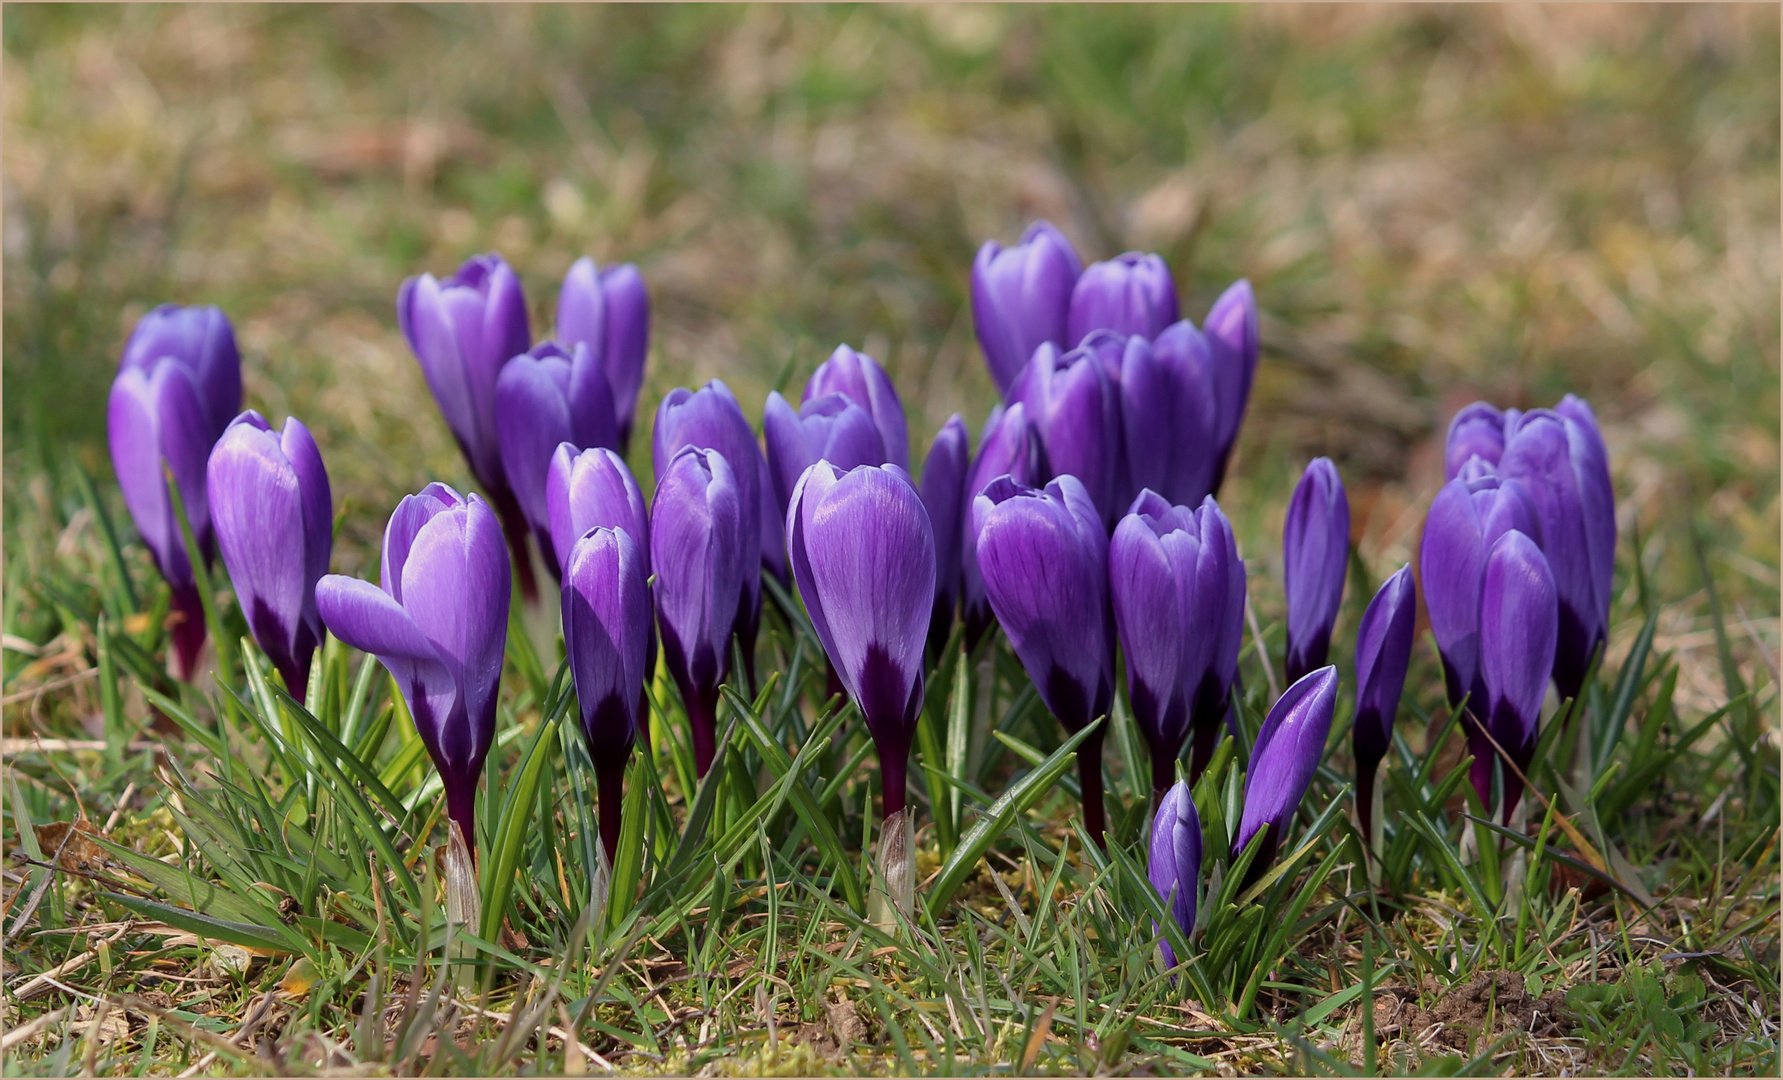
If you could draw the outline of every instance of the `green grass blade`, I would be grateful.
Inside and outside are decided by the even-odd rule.
[[[543,767],[555,748],[557,720],[553,718],[545,722],[534,736],[502,807],[493,845],[483,861],[481,937],[487,941],[496,940],[512,890],[528,824],[536,806],[536,794]]]

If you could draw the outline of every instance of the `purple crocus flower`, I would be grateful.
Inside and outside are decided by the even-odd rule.
[[[291,695],[304,701],[313,654],[322,642],[323,628],[315,597],[316,582],[327,572],[332,543],[332,509],[329,479],[320,453],[307,428],[293,416],[276,433],[259,412],[248,409],[232,423],[209,457],[207,485],[211,516],[221,554],[254,638],[281,674]]]
[[[1537,740],[1542,701],[1554,666],[1559,623],[1556,582],[1541,549],[1523,533],[1513,530],[1498,538],[1487,559],[1481,603],[1480,664],[1492,737],[1526,774]],[[1503,820],[1508,822],[1522,794],[1523,782],[1508,768],[1504,770]]]
[[[650,547],[649,521],[640,489],[624,460],[615,451],[600,446],[581,450],[566,441],[554,453],[546,480],[546,502],[553,548],[566,565],[570,548],[578,538],[593,528],[614,528],[626,531],[637,546],[648,575]],[[653,618],[646,627],[645,681],[654,676],[656,657],[656,630]],[[640,736],[648,740],[648,725],[639,725]]]
[[[838,346],[827,360],[819,366],[806,383],[802,401],[808,403],[829,394],[840,394],[866,410],[878,430],[884,447],[885,461],[908,470],[909,448],[906,418],[896,389],[882,367],[869,355],[858,352],[844,344]]]
[[[1180,317],[1174,280],[1166,263],[1159,255],[1128,252],[1114,259],[1088,266],[1074,284],[1069,310],[1066,341],[1074,345],[1095,329],[1108,329],[1124,335],[1138,335],[1151,341]]]
[[[1259,314],[1249,280],[1242,279],[1228,287],[1216,301],[1204,321],[1203,330],[1210,348],[1218,419],[1217,460],[1210,489],[1216,496],[1223,481],[1248,402],[1260,351]]]
[[[1194,930],[1202,853],[1201,825],[1187,781],[1176,781],[1158,800],[1150,836],[1147,871],[1149,881],[1166,903],[1173,919],[1186,937]],[[1167,940],[1160,941],[1165,968],[1175,967],[1178,959]]]
[[[478,482],[483,486],[500,519],[518,570],[523,596],[530,600],[537,594],[525,545],[527,522],[507,482],[495,420],[497,380],[502,367],[514,357],[527,352],[531,342],[526,303],[518,277],[500,256],[492,253],[468,258],[455,273],[441,282],[428,273],[404,280],[396,302],[399,326],[419,364],[437,404]]]
[[[1005,476],[994,479],[974,501],[972,512],[977,534],[977,557],[990,604],[1043,701],[1069,732],[1075,732],[1107,712],[1113,696],[1114,625],[1108,599],[1108,539],[1099,512],[1076,477],[1066,473],[1040,489],[1024,486]],[[1100,841],[1105,829],[1101,761],[1103,729],[1097,729],[1079,748],[1079,766],[1086,828]]]
[[[807,468],[823,459],[845,471],[860,465],[881,465],[887,460],[883,441],[868,411],[838,392],[808,399],[797,412],[777,391],[769,393],[763,412],[763,433],[778,514],[783,518],[795,487]]]
[[[201,599],[169,492],[164,467],[173,475],[200,553],[208,560],[215,548],[207,494],[206,465],[213,447],[241,405],[240,360],[229,322],[215,307],[180,307],[167,303],[141,318],[128,340],[108,399],[107,426],[112,463],[126,506],[141,537],[172,590],[172,609],[177,617],[170,634],[179,677],[193,678],[206,633]]]
[[[1351,739],[1358,772],[1356,803],[1365,840],[1372,835],[1372,804],[1377,766],[1388,749],[1410,659],[1416,619],[1416,591],[1409,563],[1386,580],[1369,604],[1358,627],[1355,660],[1357,704]]]
[[[628,263],[609,266],[599,271],[591,258],[581,257],[571,266],[560,289],[556,317],[556,337],[565,344],[585,343],[600,365],[610,390],[618,449],[628,447],[648,352],[649,334],[649,301],[645,281],[635,265]]]
[[[1321,761],[1334,714],[1338,680],[1335,667],[1327,665],[1305,675],[1289,687],[1273,706],[1259,731],[1246,775],[1241,820],[1231,851],[1233,859],[1241,853],[1266,823],[1269,827],[1263,846],[1249,868],[1243,888],[1255,883],[1273,859]]]
[[[718,688],[729,670],[729,642],[741,603],[747,602],[745,583],[751,576],[759,583],[755,545],[759,543],[759,526],[745,510],[759,510],[759,496],[744,491],[722,451],[684,446],[661,472],[651,512],[650,563],[655,575],[655,596],[664,660],[681,693],[691,725],[697,770],[703,777],[715,754]],[[750,476],[759,476],[751,463]]]
[[[964,492],[970,455],[969,435],[962,417],[957,413],[952,415],[935,436],[925,460],[921,479],[920,494],[931,523],[936,547],[936,585],[928,637],[931,653],[944,646],[951,629],[955,607],[961,591],[963,518],[966,507]]]
[[[994,617],[978,568],[977,553],[978,534],[972,509],[974,500],[994,478],[1008,474],[1018,485],[1042,484],[1047,473],[1044,451],[1037,431],[1029,421],[1026,407],[1020,403],[994,406],[983,428],[979,449],[968,472],[962,511],[962,614],[968,651],[974,649]]]
[[[566,650],[580,708],[582,729],[595,770],[600,837],[610,866],[614,860],[621,823],[622,794],[625,768],[646,718],[643,708],[646,659],[652,616],[645,551],[626,529],[601,527],[588,529],[567,552],[561,590],[562,622]]]
[[[546,479],[554,453],[565,442],[579,448],[618,446],[611,392],[598,360],[585,343],[577,342],[569,352],[555,342],[543,342],[505,364],[496,380],[495,422],[501,462],[508,485],[532,529],[541,554],[555,577],[568,554],[555,552],[546,500]]]
[[[1049,343],[1040,345],[1010,390],[1009,402],[1024,404],[1044,447],[1047,463],[1053,475],[1072,475],[1080,481],[1107,530],[1117,509],[1116,499],[1122,443],[1119,402],[1104,365],[1094,350],[1081,347],[1062,354]]]
[[[511,569],[499,522],[486,501],[474,494],[464,497],[446,485],[433,483],[415,495],[405,496],[391,517],[384,536],[379,586],[341,575],[325,575],[316,586],[316,601],[324,624],[342,642],[376,656],[398,684],[418,732],[443,781],[448,813],[469,848],[475,848],[475,789],[493,738],[510,603]]]
[[[1212,491],[1219,458],[1217,400],[1211,349],[1208,339],[1185,319],[1168,327],[1148,349],[1141,338],[1131,338],[1123,363],[1119,390],[1125,446],[1124,457],[1132,488],[1153,490],[1175,505],[1194,507]]]
[[[1477,456],[1488,465],[1497,467],[1505,449],[1506,421],[1505,413],[1485,402],[1475,402],[1459,410],[1452,419],[1445,440],[1445,478],[1453,480],[1470,459]]]
[[[1081,271],[1081,263],[1071,243],[1051,223],[1041,220],[1030,225],[1019,244],[1006,250],[995,241],[986,241],[975,257],[971,278],[971,298],[975,332],[988,369],[1000,392],[1007,393],[1018,373],[1042,342],[1050,342],[1059,349],[1068,348],[1067,325],[1073,287]]]
[[[1339,611],[1347,567],[1350,519],[1347,495],[1334,464],[1323,456],[1310,462],[1293,494],[1287,514],[1283,537],[1284,573],[1288,608],[1286,671],[1289,682],[1295,682],[1314,669],[1325,665],[1331,634]]]
[[[1193,729],[1197,736],[1195,776],[1211,754],[1235,671],[1241,636],[1245,579],[1230,526],[1211,497],[1197,510],[1171,504],[1150,490],[1141,493],[1109,542],[1109,588],[1115,622],[1126,659],[1128,686],[1135,721],[1146,738],[1151,755],[1153,799],[1157,803],[1174,780],[1174,763]]]

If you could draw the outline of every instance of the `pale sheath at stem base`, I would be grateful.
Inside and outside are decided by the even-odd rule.
[[[481,897],[475,859],[458,822],[452,821],[449,826],[449,836],[445,861],[446,907],[448,924],[473,933],[481,931]],[[466,942],[454,946],[454,956],[469,956],[472,948]]]
[[[900,913],[906,921],[914,919],[914,818],[911,809],[907,807],[896,812],[882,822],[881,832],[876,847],[876,872],[870,898],[869,917],[876,926],[889,930],[897,927]]]

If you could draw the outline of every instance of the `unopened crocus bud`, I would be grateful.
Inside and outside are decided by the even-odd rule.
[[[661,473],[650,515],[650,563],[655,576],[655,599],[665,663],[681,693],[691,725],[697,770],[703,777],[716,751],[716,710],[720,685],[729,669],[729,643],[740,603],[746,602],[745,579],[753,576],[759,583],[758,562],[759,524],[743,512],[748,505],[759,511],[759,496],[743,492],[723,452],[690,446],[681,449]]]
[[[1459,410],[1452,419],[1445,439],[1445,479],[1453,480],[1471,458],[1478,457],[1486,464],[1495,468],[1499,463],[1505,447],[1506,430],[1505,413],[1485,402],[1475,402]]]
[[[888,375],[874,358],[844,345],[838,346],[827,360],[817,368],[805,385],[802,401],[808,403],[829,394],[840,394],[866,410],[879,432],[885,454],[884,461],[908,470],[909,449],[906,419],[899,397]]]
[[[274,431],[260,413],[248,409],[231,424],[210,455],[207,486],[211,516],[222,558],[253,636],[283,678],[289,692],[300,701],[305,699],[313,654],[322,642],[323,627],[314,596],[317,582],[327,571],[332,544],[332,508],[329,481],[320,452],[307,428],[294,417],[287,419],[281,431]]]
[[[1370,603],[1358,627],[1355,660],[1357,704],[1351,742],[1358,772],[1356,801],[1364,840],[1372,835],[1372,804],[1377,766],[1391,743],[1393,728],[1407,672],[1416,621],[1416,591],[1409,564],[1387,579]]]
[[[1047,465],[1053,475],[1072,475],[1080,481],[1107,530],[1115,513],[1121,446],[1119,402],[1102,363],[1093,350],[1080,348],[1061,354],[1049,343],[1039,347],[1010,390],[1009,401],[1026,405],[1028,417],[1044,446]]]
[[[1178,781],[1161,795],[1153,820],[1148,851],[1147,878],[1165,901],[1172,917],[1185,937],[1194,930],[1202,853],[1202,828],[1187,781]],[[1176,967],[1177,958],[1168,940],[1160,941],[1165,968]]]
[[[1020,370],[1043,341],[1063,350],[1075,342],[1067,341],[1068,321],[1072,292],[1082,265],[1071,243],[1048,221],[1036,221],[1026,230],[1019,245],[1006,249],[994,241],[985,241],[974,261],[971,279],[971,296],[975,333],[988,368],[1000,392],[1007,393]]]
[[[582,341],[600,364],[610,391],[618,449],[629,445],[638,395],[643,381],[649,341],[649,301],[645,281],[635,265],[626,262],[598,270],[593,260],[583,256],[570,267],[560,291],[556,315],[556,338],[570,346]]]
[[[973,502],[978,561],[989,602],[1042,700],[1068,731],[1074,732],[1107,713],[1113,696],[1114,625],[1108,599],[1108,542],[1100,514],[1077,478],[1069,474],[1057,477],[1041,489],[1023,486],[1004,476],[993,480]],[[1104,731],[1100,728],[1079,746],[1079,765],[1086,827],[1099,841],[1105,831],[1101,755]]]
[[[1210,489],[1216,496],[1223,481],[1246,409],[1260,353],[1259,314],[1249,280],[1241,279],[1226,289],[1211,308],[1202,326],[1210,348],[1216,401],[1217,429],[1217,460]]]
[[[126,506],[143,541],[172,591],[172,609],[176,616],[171,635],[176,668],[183,679],[192,679],[205,637],[203,606],[167,485],[167,474],[171,472],[200,552],[208,561],[215,548],[208,502],[206,468],[213,447],[241,405],[240,359],[229,322],[215,307],[179,307],[171,304],[158,307],[140,319],[126,345],[107,406],[108,439],[113,466]]]
[[[565,441],[555,451],[546,480],[546,502],[553,548],[567,564],[569,551],[578,538],[593,528],[612,528],[626,531],[636,544],[648,575],[650,544],[649,521],[640,489],[624,460],[613,450],[601,446],[580,450]],[[656,658],[656,632],[654,618],[646,625],[645,679],[653,678]],[[641,737],[648,739],[647,726],[640,726]]]
[[[1139,335],[1151,341],[1180,317],[1174,280],[1166,263],[1159,255],[1128,252],[1114,259],[1088,266],[1074,284],[1067,325],[1067,344],[1075,345],[1095,329],[1108,329],[1124,335]]]
[[[541,554],[553,574],[558,575],[567,553],[555,552],[546,499],[546,482],[552,458],[559,445],[566,442],[579,449],[618,446],[610,389],[597,359],[585,343],[577,343],[568,351],[554,342],[543,342],[504,365],[496,381],[496,428],[502,465],[508,485],[532,529]]]
[[[346,644],[376,656],[399,686],[417,731],[442,778],[448,813],[469,848],[475,848],[475,790],[493,738],[510,603],[511,569],[499,522],[487,503],[475,493],[465,497],[446,485],[433,483],[415,495],[405,496],[391,517],[384,536],[379,585],[340,575],[325,575],[316,586],[317,605],[326,628]]]
[[[1283,538],[1284,572],[1287,601],[1287,641],[1286,674],[1291,683],[1326,663],[1331,634],[1339,611],[1347,568],[1350,519],[1347,495],[1334,464],[1323,456],[1310,462],[1295,490],[1288,509]]]
[[[1303,676],[1283,693],[1265,719],[1252,750],[1244,787],[1243,810],[1231,852],[1235,859],[1265,825],[1269,827],[1262,847],[1248,870],[1244,888],[1255,882],[1273,859],[1321,761],[1335,710],[1338,679],[1335,667],[1325,666]]]
[[[1503,819],[1508,823],[1524,788],[1516,770],[1527,772],[1538,736],[1541,707],[1554,664],[1559,621],[1556,584],[1541,549],[1525,534],[1513,530],[1500,537],[1487,557],[1481,603],[1480,664],[1492,737],[1517,766],[1503,769]]]
[[[952,415],[935,436],[925,460],[921,479],[920,494],[931,523],[936,549],[936,585],[928,636],[931,651],[939,650],[947,640],[961,588],[963,518],[966,507],[964,492],[970,455],[969,435],[962,417],[957,413]]]
[[[596,776],[599,832],[610,866],[614,859],[620,830],[624,772],[645,719],[643,690],[652,608],[647,585],[648,569],[644,550],[626,529],[590,528],[568,550],[561,588],[562,622],[566,652],[580,707],[582,729]]]
[[[1186,319],[1170,326],[1148,348],[1130,345],[1123,360],[1120,394],[1126,468],[1133,488],[1153,490],[1174,505],[1193,507],[1212,492],[1219,453],[1215,389],[1209,341]],[[1129,339],[1143,346],[1143,338]]]
[[[820,460],[827,460],[844,472],[859,465],[881,465],[887,460],[882,438],[869,413],[851,399],[836,392],[807,400],[797,411],[775,390],[768,395],[763,412],[763,435],[779,515],[784,517],[793,490],[806,469]]]
[[[1047,471],[1044,452],[1037,429],[1029,422],[1027,408],[1018,401],[1007,407],[1000,404],[993,408],[982,431],[979,449],[968,473],[962,512],[962,613],[968,650],[974,649],[994,617],[976,561],[978,534],[972,509],[973,502],[991,481],[1006,474],[1019,485],[1043,484]]]

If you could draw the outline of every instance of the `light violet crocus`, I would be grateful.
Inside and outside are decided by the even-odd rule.
[[[1194,930],[1202,855],[1202,830],[1188,781],[1176,781],[1158,801],[1150,835],[1147,870],[1148,880],[1164,900],[1173,920],[1186,938]],[[1159,941],[1165,968],[1176,967],[1177,958],[1167,938]]]
[[[970,458],[970,438],[963,418],[957,413],[952,415],[935,436],[925,460],[921,480],[920,493],[932,525],[937,557],[936,586],[928,637],[931,654],[938,655],[950,633],[962,582],[962,546],[963,520],[966,507],[964,492]]]
[[[592,259],[583,256],[570,267],[560,290],[555,322],[557,339],[571,346],[583,342],[600,364],[610,391],[618,449],[629,447],[638,395],[643,381],[649,342],[649,301],[645,281],[636,266],[627,262],[598,269]]]
[[[1352,732],[1352,744],[1357,770],[1356,804],[1365,843],[1372,843],[1373,796],[1378,765],[1390,745],[1395,720],[1408,668],[1416,621],[1416,590],[1409,563],[1386,580],[1369,604],[1358,627],[1355,660],[1357,706]]]
[[[1248,870],[1240,890],[1256,883],[1273,859],[1321,761],[1335,710],[1338,680],[1335,666],[1325,666],[1305,675],[1289,687],[1273,706],[1258,733],[1245,780],[1241,820],[1230,854],[1236,859],[1267,823],[1268,827],[1263,845]]]
[[[1037,221],[1030,225],[1019,244],[1006,249],[995,241],[986,241],[976,255],[971,274],[971,299],[975,333],[989,371],[1000,393],[1007,393],[1017,375],[1039,345],[1048,341],[1061,350],[1069,347],[1067,323],[1073,287],[1081,271],[1081,261],[1068,239],[1048,221]]]
[[[1331,634],[1339,611],[1347,568],[1350,519],[1347,495],[1334,464],[1322,456],[1309,464],[1295,490],[1288,509],[1283,538],[1284,575],[1287,598],[1287,641],[1286,674],[1291,683],[1326,663]]]
[[[1133,489],[1151,489],[1174,505],[1194,507],[1212,492],[1220,459],[1218,403],[1209,338],[1184,319],[1167,328],[1148,348],[1140,338],[1131,339],[1123,363],[1119,389],[1126,468]]]
[[[1556,583],[1541,549],[1525,534],[1514,530],[1499,537],[1487,558],[1481,602],[1480,665],[1492,738],[1516,767],[1503,769],[1502,819],[1508,823],[1525,786],[1517,772],[1527,773],[1538,737],[1541,706],[1554,665],[1559,621]]]
[[[222,558],[253,636],[283,678],[288,691],[299,701],[305,700],[313,654],[323,641],[323,627],[315,597],[316,584],[327,571],[332,545],[332,509],[329,479],[320,453],[308,429],[296,417],[287,418],[281,431],[274,431],[261,414],[249,409],[232,423],[209,456],[207,488],[212,521]]]
[[[1445,439],[1445,479],[1453,480],[1471,458],[1477,457],[1496,469],[1505,448],[1505,413],[1485,402],[1475,402],[1459,410],[1451,420]]]
[[[1094,349],[1079,347],[1061,355],[1050,343],[1041,345],[1010,389],[1009,402],[1022,404],[1044,447],[1046,462],[1053,475],[1076,476],[1094,505],[1106,532],[1116,514],[1122,442],[1119,403],[1103,362]]]
[[[837,347],[825,362],[821,364],[806,383],[802,401],[807,404],[829,394],[840,394],[866,411],[879,431],[885,454],[884,461],[908,470],[909,448],[906,418],[896,390],[887,374],[875,359],[844,344]]]
[[[567,350],[555,342],[543,342],[504,365],[496,381],[495,421],[502,466],[507,483],[528,522],[549,571],[556,577],[567,554],[556,552],[547,507],[546,484],[552,458],[560,444],[567,443],[579,449],[618,446],[611,392],[598,360],[585,343],[578,342]],[[525,557],[523,550],[515,553],[517,559]]]
[[[837,392],[809,399],[797,411],[775,390],[768,395],[763,414],[763,434],[778,514],[784,517],[792,492],[807,468],[823,459],[845,471],[860,465],[880,465],[887,461],[884,444],[870,413],[851,399]]]
[[[167,485],[171,473],[201,556],[209,561],[215,548],[207,491],[207,463],[213,447],[241,406],[240,358],[228,319],[215,307],[181,307],[167,303],[142,317],[127,342],[107,403],[108,442],[115,474],[134,525],[172,591],[172,655],[181,679],[193,678],[206,635],[202,602]]]
[[[982,431],[979,449],[968,471],[963,500],[961,556],[962,584],[961,603],[967,650],[972,651],[993,621],[993,614],[979,573],[976,552],[978,535],[972,511],[973,501],[993,479],[1007,474],[1019,485],[1043,484],[1048,471],[1038,433],[1029,421],[1026,407],[1019,403],[993,406]]]
[[[1202,328],[1210,347],[1216,403],[1217,427],[1217,460],[1209,491],[1217,495],[1222,484],[1246,409],[1260,354],[1259,314],[1250,282],[1242,278],[1226,289],[1209,311]]]
[[[578,450],[572,443],[560,443],[552,458],[546,481],[546,503],[553,548],[566,563],[571,545],[593,528],[612,528],[626,531],[637,546],[648,576],[650,547],[649,521],[640,489],[624,460],[613,450],[601,447]],[[646,625],[645,680],[654,676],[657,650],[654,618]],[[640,736],[648,741],[648,727],[640,724]],[[638,715],[644,715],[641,703]]]
[[[1166,263],[1159,255],[1129,252],[1108,261],[1095,263],[1086,268],[1074,284],[1067,322],[1066,344],[1075,345],[1093,330],[1107,329],[1123,335],[1138,335],[1151,341],[1180,317],[1174,280]]]

